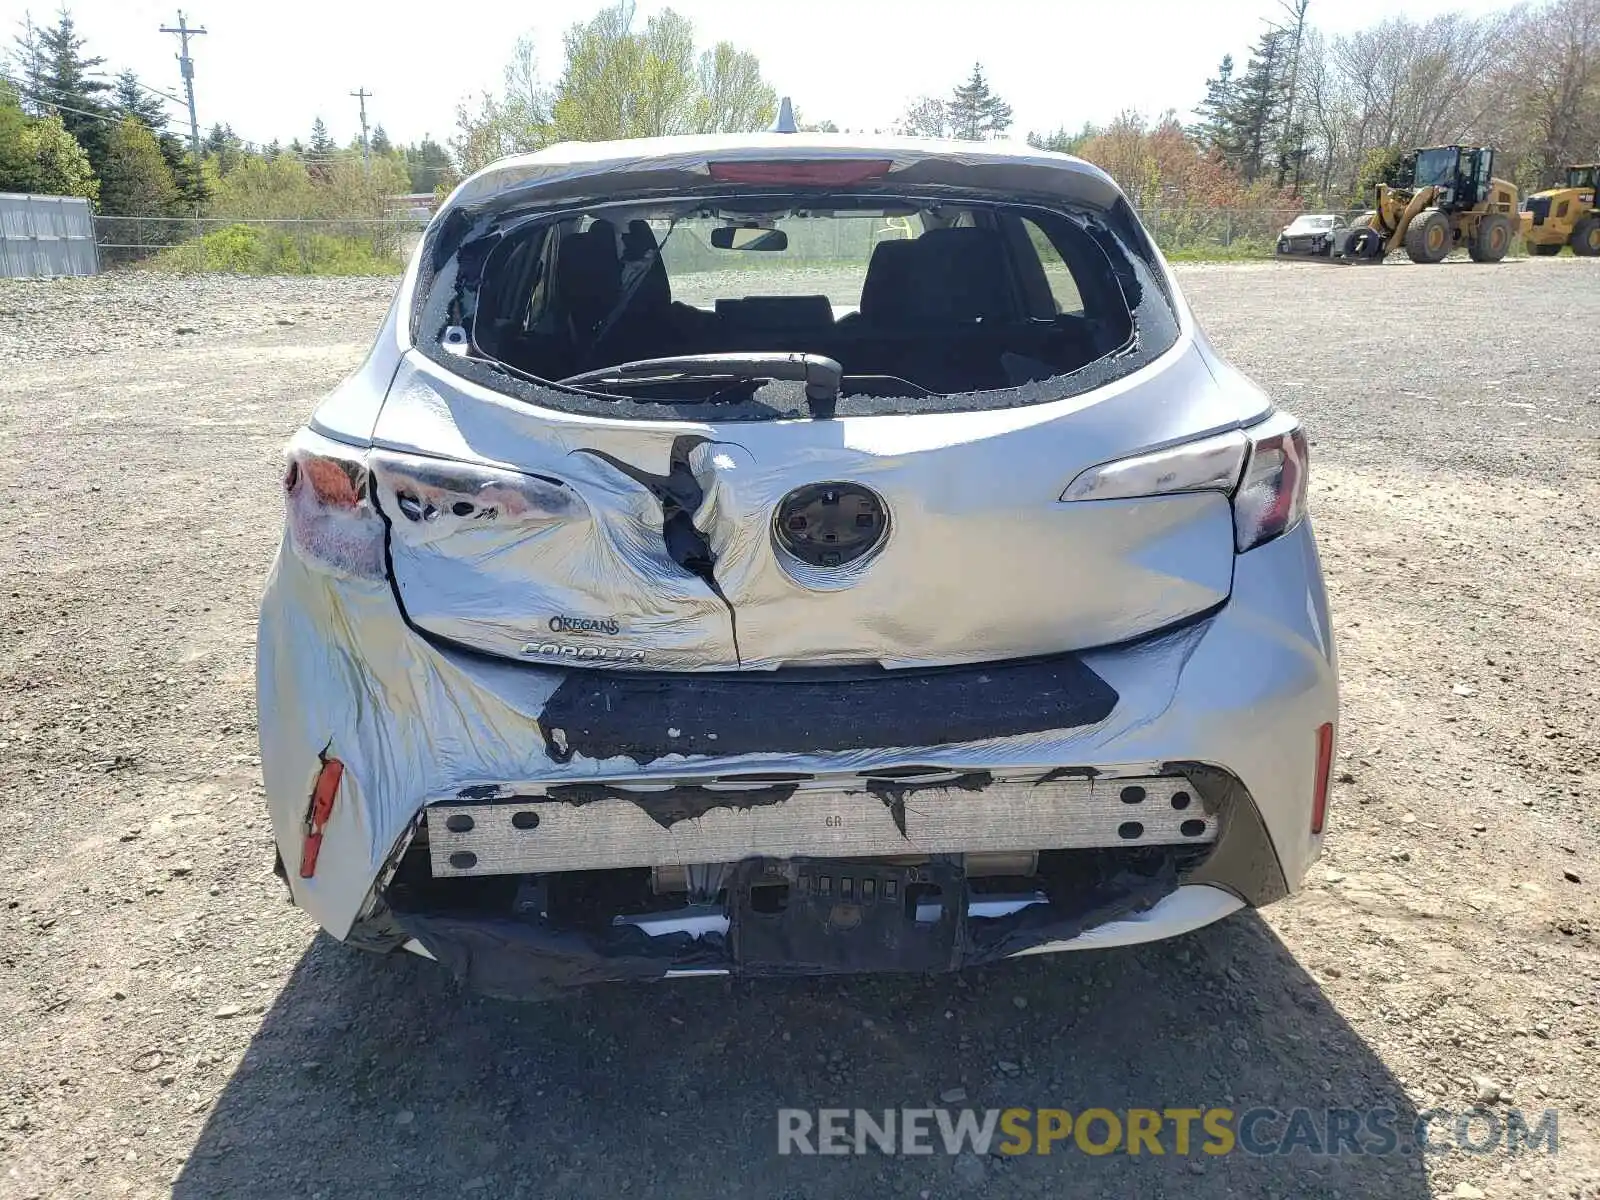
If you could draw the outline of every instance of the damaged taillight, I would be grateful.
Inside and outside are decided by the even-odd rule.
[[[1241,553],[1292,530],[1305,516],[1307,484],[1307,441],[1297,420],[1281,412],[1248,429],[1211,436],[1088,468],[1072,480],[1059,499],[1063,501],[1118,500],[1214,491],[1232,495],[1236,547]]]
[[[1281,413],[1246,431],[1252,442],[1244,474],[1234,498],[1236,546],[1241,553],[1294,529],[1306,514],[1308,450],[1303,429],[1294,418]]]
[[[373,452],[370,459],[372,499],[393,522],[407,544],[417,545],[477,528],[507,526],[526,529],[571,518],[582,508],[573,490],[558,479],[481,464],[421,457],[384,450]]]
[[[313,566],[364,578],[378,579],[384,576],[384,526],[370,499],[371,480],[364,452],[304,430],[290,444],[284,480],[289,536],[302,558]]]
[[[1249,444],[1243,435],[1234,431],[1091,467],[1074,478],[1060,498],[1067,501],[1122,499],[1203,491],[1231,491],[1238,482]]]

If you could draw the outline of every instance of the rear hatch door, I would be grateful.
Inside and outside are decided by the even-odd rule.
[[[375,428],[375,493],[387,520],[394,591],[412,625],[430,635],[507,658],[640,670],[726,670],[856,664],[901,668],[1042,655],[1127,640],[1214,608],[1229,594],[1234,552],[1230,500],[1220,491],[1089,502],[1062,502],[1066,485],[1086,467],[1236,425],[1261,414],[1233,410],[1188,337],[1154,365],[1070,400],[988,411],[727,423],[604,420],[531,406],[455,375],[412,350],[397,376]]]

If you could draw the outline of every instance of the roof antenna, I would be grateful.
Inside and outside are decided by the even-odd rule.
[[[777,117],[768,132],[788,134],[797,133],[798,129],[790,96],[785,96],[781,99]]]

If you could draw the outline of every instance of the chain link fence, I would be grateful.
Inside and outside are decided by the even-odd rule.
[[[1140,213],[1141,219],[1164,254],[1187,258],[1267,258],[1273,255],[1280,232],[1307,209],[1293,208],[1207,208],[1162,206],[1149,208]],[[1335,213],[1351,224],[1360,216],[1359,212]]]
[[[94,224],[101,265],[190,272],[223,272],[257,274],[350,274],[399,272],[421,235],[425,223],[412,215],[381,217],[259,219],[96,216]],[[1272,257],[1280,231],[1304,210],[1289,208],[1230,208],[1162,206],[1148,208],[1139,215],[1165,254],[1190,259],[1240,259]],[[802,238],[790,242],[794,259],[842,257],[841,247],[832,244],[812,246]],[[837,229],[830,234],[836,240],[850,231]],[[1348,222],[1360,214],[1341,213]]]
[[[253,274],[345,274],[392,273],[402,270],[426,223],[413,217],[243,219],[218,217],[95,216],[95,239],[103,266],[175,271]]]

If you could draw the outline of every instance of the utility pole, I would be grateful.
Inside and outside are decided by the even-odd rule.
[[[191,130],[191,145],[196,170],[200,169],[200,152],[198,126],[193,83],[193,61],[189,54],[189,39],[193,36],[203,35],[208,31],[202,26],[188,27],[183,11],[179,10],[177,27],[161,27],[159,31],[179,35],[181,43],[181,53],[177,56],[185,86]]]
[[[360,115],[362,144],[365,172],[370,177],[370,144],[368,134],[368,127],[365,106],[365,99],[371,97],[372,93],[366,92],[363,85],[357,92],[348,94],[354,98],[358,98],[360,105]]]

